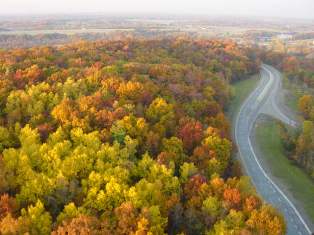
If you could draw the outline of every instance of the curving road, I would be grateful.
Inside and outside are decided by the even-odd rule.
[[[311,230],[298,210],[290,200],[275,182],[270,177],[263,168],[262,164],[258,159],[252,145],[250,136],[256,120],[261,113],[265,113],[271,115],[289,125],[293,126],[297,126],[297,122],[291,119],[280,110],[277,104],[277,97],[281,84],[281,76],[273,67],[266,65],[262,65],[261,70],[261,80],[257,87],[251,94],[243,104],[236,119],[235,128],[235,138],[239,151],[240,158],[248,175],[250,176],[252,181],[258,192],[264,199],[266,201],[280,210],[284,215],[287,226],[287,235],[307,235],[311,234]]]

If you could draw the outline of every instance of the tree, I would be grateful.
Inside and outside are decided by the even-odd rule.
[[[203,145],[207,146],[214,154],[214,158],[219,162],[219,170],[213,172],[221,173],[225,170],[228,164],[229,158],[230,158],[231,148],[232,147],[230,141],[224,138],[220,138],[220,137],[214,134],[214,135],[209,136],[203,140]]]
[[[147,233],[150,234],[159,234],[161,235],[166,234],[165,231],[165,230],[167,223],[167,218],[162,217],[158,206],[151,206],[153,207],[145,208],[143,209],[141,214],[143,219],[144,217],[145,219],[141,221],[143,221],[144,222],[146,218],[147,219],[148,225]]]
[[[0,152],[1,152],[6,148],[13,146],[14,142],[12,139],[12,136],[8,129],[4,127],[0,127]]]
[[[137,139],[140,144],[144,141],[145,135],[148,129],[147,124],[144,118],[136,118],[136,117],[132,115],[127,115],[129,116],[126,116],[121,120],[116,121],[111,128],[111,132],[114,140],[116,140],[120,143],[123,143],[125,136],[128,135],[132,138]]]
[[[201,123],[197,121],[193,120],[187,120],[181,119],[179,123],[179,127],[178,136],[182,139],[185,149],[187,149],[189,151],[193,150],[195,146],[197,146],[201,142],[203,135],[203,128]]]
[[[28,67],[24,72],[24,75],[26,79],[27,79],[30,84],[32,84],[38,81],[42,78],[42,71],[39,67],[39,66],[35,64],[36,65],[32,65],[29,69]]]
[[[155,131],[161,134],[160,135],[160,136],[164,136],[166,132],[170,134],[173,130],[174,114],[173,106],[172,104],[168,104],[165,99],[161,98],[156,98],[150,105],[146,111],[146,116],[148,120],[154,124],[155,124]]]
[[[112,232],[105,229],[101,230],[101,226],[99,221],[94,217],[82,215],[79,215],[79,216],[72,219],[63,221],[63,224],[56,229],[56,230],[52,232],[52,235],[57,235],[76,234],[80,234],[84,235],[91,234],[103,234],[108,235]]]
[[[135,102],[140,100],[143,92],[143,86],[141,83],[137,82],[128,81],[127,83],[121,83],[117,91],[117,94],[123,99],[127,99],[134,100]]]
[[[298,107],[299,109],[306,119],[308,119],[310,117],[310,113],[312,108],[314,104],[314,101],[312,96],[310,95],[305,95],[301,97],[298,102]]]
[[[201,145],[201,146],[196,147],[193,152],[193,154],[190,159],[195,165],[198,169],[202,171],[206,174],[208,169],[209,163],[210,160],[214,157],[214,153],[209,147],[205,145]]]
[[[49,234],[51,230],[52,219],[48,212],[46,212],[44,207],[42,203],[40,201],[36,201],[38,202],[33,206],[29,206],[27,210],[23,209],[22,208],[21,215],[18,219],[19,223],[26,227],[25,228],[25,232],[30,232],[31,234],[35,234],[42,235]]]
[[[125,234],[127,234],[134,233],[136,228],[136,224],[134,223],[137,219],[138,214],[132,203],[128,202],[125,202],[120,205],[120,206],[116,208],[114,212],[117,219],[116,233],[120,235]]]
[[[245,199],[244,210],[248,212],[250,212],[255,209],[260,208],[258,207],[262,204],[261,203],[260,199],[255,196],[251,195]]]
[[[2,194],[0,198],[0,220],[4,217],[8,215],[9,214],[14,214],[17,209],[17,204],[15,198],[10,197],[8,194]]]
[[[278,235],[283,234],[287,231],[286,230],[284,223],[283,218],[276,213],[270,206],[263,206],[258,210],[253,210],[249,218],[246,222],[247,226],[249,227],[252,232],[258,231],[262,232],[266,234],[271,234]]]
[[[183,163],[180,167],[180,180],[182,183],[186,183],[191,176],[195,175],[198,171],[198,170],[193,163],[185,163],[187,162]]]
[[[203,201],[202,211],[207,215],[214,219],[221,213],[221,210],[222,206],[220,205],[220,201],[215,197],[210,196]]]
[[[227,207],[236,208],[240,205],[241,199],[241,194],[239,190],[235,188],[227,188],[224,190],[223,197],[224,199],[227,204]]]
[[[72,202],[67,205],[66,204],[63,210],[59,215],[57,219],[57,221],[60,225],[63,221],[69,220],[78,216],[79,216],[80,212],[79,211],[73,202]]]
[[[174,163],[178,166],[179,166],[182,164],[186,157],[185,153],[184,155],[183,145],[182,141],[176,137],[172,137],[168,139],[166,138],[165,137],[162,141],[162,146],[161,148],[163,153],[168,153],[168,154],[173,162]]]
[[[304,121],[303,124],[302,132],[297,141],[297,145],[296,152],[298,155],[302,155],[306,154],[309,149],[312,149],[314,141],[314,137],[313,133],[314,129],[314,125],[313,122],[309,121]]]
[[[5,235],[14,234],[18,234],[19,230],[19,223],[17,219],[13,218],[11,214],[10,213],[5,216],[5,217],[0,220],[0,230],[1,234]]]
[[[296,74],[299,68],[299,62],[296,57],[294,57],[290,56],[290,57],[285,58],[283,62],[282,63],[282,67],[284,71],[290,75]]]
[[[96,188],[98,187],[93,187],[89,188],[86,194],[86,197],[84,201],[84,206],[85,208],[100,211],[100,212],[111,211],[119,205],[125,200],[124,194],[124,190],[126,190],[126,186],[122,184],[121,184],[113,177],[112,176],[108,183],[105,184],[105,188],[104,189]]]

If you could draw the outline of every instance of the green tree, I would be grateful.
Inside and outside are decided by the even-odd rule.
[[[24,228],[25,232],[29,232],[30,234],[41,235],[49,234],[51,231],[52,219],[48,212],[46,212],[44,207],[42,203],[39,201],[33,206],[29,206],[27,210],[23,209],[22,208],[21,215],[18,220],[20,224],[24,224],[22,225],[27,227]]]

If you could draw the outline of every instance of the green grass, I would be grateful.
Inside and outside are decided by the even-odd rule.
[[[288,107],[292,110],[296,112],[298,111],[298,102],[299,96],[296,94],[292,92],[290,92],[288,97],[287,95],[285,102]]]
[[[298,201],[303,204],[303,207],[311,220],[314,224],[314,184],[312,180],[304,172],[285,156],[283,146],[280,140],[280,136],[279,127],[277,123],[273,120],[266,121],[259,123],[256,129],[256,139],[258,146],[262,153],[263,159],[268,166],[274,176],[278,178]]]
[[[292,110],[296,112],[298,111],[298,101],[300,97],[304,94],[304,92],[301,88],[300,85],[290,82],[286,77],[284,77],[283,82],[283,86],[289,93],[290,94],[285,97],[285,104]]]
[[[228,107],[227,114],[227,115],[230,120],[234,121],[239,110],[242,104],[247,97],[254,89],[256,87],[259,80],[259,75],[255,75],[251,77],[251,78],[240,81],[233,84],[232,87],[234,96],[231,101]]]

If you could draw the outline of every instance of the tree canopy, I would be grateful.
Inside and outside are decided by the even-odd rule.
[[[82,42],[56,47],[41,47],[0,51],[0,234],[7,234],[111,234],[268,234],[284,234],[285,228],[283,218],[272,208],[264,204],[254,191],[246,177],[232,175],[232,142],[230,137],[229,122],[223,113],[231,98],[230,83],[244,78],[257,71],[259,65],[248,48],[242,47],[230,41],[210,40],[194,40],[182,38],[173,39]]]

